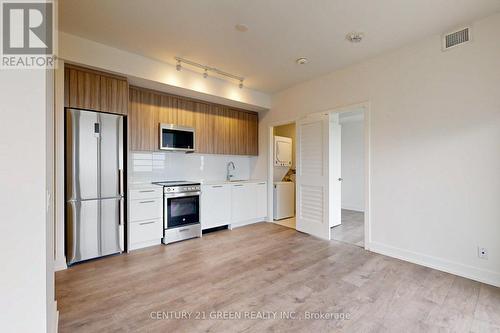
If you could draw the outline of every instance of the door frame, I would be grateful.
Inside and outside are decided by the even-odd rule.
[[[371,104],[370,101],[344,105],[304,115],[308,116],[316,114],[337,113],[347,112],[355,108],[364,108],[364,153],[365,157],[364,166],[364,242],[364,250],[370,250],[371,245],[371,181],[372,167],[371,154],[372,150],[371,145]],[[268,222],[273,222],[273,165],[274,135],[273,131],[274,127],[292,123],[296,123],[299,118],[292,118],[288,120],[277,121],[269,123],[267,128],[268,130]],[[297,145],[295,144],[295,150]]]
[[[371,104],[369,100],[364,102],[337,107],[323,111],[323,113],[341,113],[350,111],[353,109],[357,109],[362,108],[364,112],[364,186],[364,250],[370,250],[371,238],[371,149]]]

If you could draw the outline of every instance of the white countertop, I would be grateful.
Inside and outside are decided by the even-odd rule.
[[[250,179],[248,180],[238,180],[228,181],[224,180],[204,181],[198,181],[203,185],[211,185],[230,184],[253,183],[267,182],[265,180],[255,179]],[[130,190],[134,190],[147,189],[156,188],[161,185],[159,185],[153,184],[149,182],[131,182],[128,186],[129,191]]]
[[[237,180],[229,181],[225,180],[211,181],[201,181],[202,185],[211,185],[226,184],[230,184],[249,183],[255,183],[266,182],[265,180],[255,179],[250,179],[248,180]]]
[[[138,190],[145,189],[158,188],[160,185],[153,184],[149,182],[138,182],[136,183],[129,183],[128,185],[128,189],[131,190]]]

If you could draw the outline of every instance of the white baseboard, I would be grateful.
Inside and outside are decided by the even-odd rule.
[[[361,207],[356,205],[342,204],[341,208],[346,210],[350,210],[360,212],[364,212],[364,207]]]
[[[267,217],[263,217],[261,218],[251,219],[251,220],[235,223],[233,223],[229,225],[229,229],[232,229],[248,225],[261,222],[265,222],[267,221]]]
[[[500,272],[495,272],[455,262],[440,258],[435,257],[390,246],[375,242],[370,242],[369,247],[370,251],[374,252],[406,261],[456,275],[498,287],[500,287]]]
[[[57,309],[57,301],[54,301],[54,332],[57,333],[58,331],[59,312]]]
[[[131,244],[128,250],[131,251],[153,246],[160,245],[162,244],[162,240],[161,239],[157,239],[155,240],[142,242]]]
[[[59,259],[56,259],[54,262],[54,271],[59,271],[67,269],[67,266],[65,257]]]

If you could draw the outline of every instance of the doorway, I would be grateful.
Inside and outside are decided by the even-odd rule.
[[[296,228],[295,211],[295,186],[296,158],[295,146],[296,144],[296,127],[295,122],[281,124],[271,128],[271,140],[272,144],[271,157],[272,164],[271,168],[272,190],[272,221],[277,224],[294,229]]]
[[[268,127],[269,144],[268,149],[269,156],[268,165],[268,221],[286,226],[325,240],[335,240],[349,243],[369,249],[370,241],[370,106],[369,101],[357,104],[310,114],[292,121],[275,123]],[[283,181],[275,171],[275,128],[293,124],[295,128],[295,137],[292,141],[293,162],[295,190],[295,215],[293,219],[274,219],[274,181]],[[347,164],[342,171],[342,123],[358,122],[357,127],[363,129],[361,138],[363,155],[361,159],[361,171],[357,170],[355,178],[349,172],[353,167]],[[354,180],[363,188],[356,193],[362,193],[362,202],[355,205],[349,204],[349,185],[342,191],[343,175],[344,170],[349,183]],[[344,196],[344,204],[342,200],[342,192]],[[294,132],[289,130],[289,136]],[[343,150],[350,151],[349,147]],[[350,158],[345,158],[348,163]]]
[[[359,246],[364,248],[364,239],[365,227],[364,225],[365,197],[365,125],[364,108],[355,108],[351,110],[339,113],[340,134],[337,137],[333,136],[330,140],[336,140],[340,139],[340,163],[341,167],[340,186],[341,203],[340,204],[340,224],[336,225],[331,228],[331,239]]]

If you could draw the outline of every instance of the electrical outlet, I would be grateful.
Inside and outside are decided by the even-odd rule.
[[[479,258],[484,259],[488,259],[488,252],[486,248],[482,247],[478,247],[477,249],[478,255]]]

